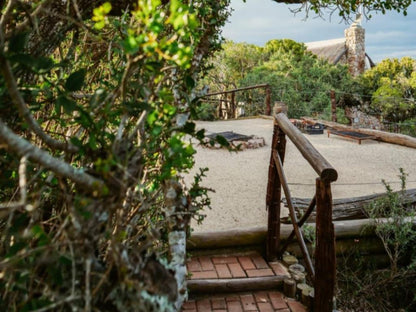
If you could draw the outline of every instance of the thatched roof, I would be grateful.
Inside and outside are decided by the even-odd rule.
[[[344,57],[347,50],[345,43],[345,38],[338,39],[334,39],[330,40],[320,41],[305,43],[307,50],[311,52],[321,58],[325,59],[329,62],[333,64],[337,64]],[[343,60],[344,63],[347,60]]]

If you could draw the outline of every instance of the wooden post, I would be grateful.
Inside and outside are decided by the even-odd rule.
[[[235,92],[232,92],[231,95],[231,114],[232,118],[237,118],[236,113],[235,96]]]
[[[277,254],[279,249],[280,233],[280,220],[281,182],[278,175],[273,155],[275,151],[277,151],[283,163],[285,152],[286,140],[284,132],[280,130],[279,126],[276,123],[274,126],[273,139],[270,159],[266,204],[268,211],[268,226],[266,244],[266,257],[269,262],[277,259]]]
[[[270,116],[271,114],[271,90],[270,86],[267,86],[266,89],[266,115]]]
[[[335,237],[334,230],[334,226],[332,220],[332,198],[330,182],[321,180],[320,178],[317,178],[316,183],[316,204],[317,208],[316,225],[316,239],[315,262],[315,279],[314,283],[315,295],[314,311],[325,312],[330,312],[333,308],[333,298],[335,289],[336,273]]]
[[[224,112],[223,105],[224,99],[223,101],[223,96],[221,96],[219,100],[219,115],[218,113],[219,119],[224,119]]]
[[[335,92],[336,91],[332,90],[330,92],[331,105],[332,119],[333,122],[337,122],[336,105],[336,101]]]

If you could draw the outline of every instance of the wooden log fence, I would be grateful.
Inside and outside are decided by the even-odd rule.
[[[416,148],[416,138],[407,135],[387,132],[378,130],[363,128],[355,128],[341,124],[333,122],[322,120],[318,120],[311,118],[306,117],[302,117],[302,120],[309,124],[314,124],[319,123],[324,125],[332,129],[343,131],[351,131],[360,133],[375,137],[378,140],[383,142],[405,146],[413,148]]]
[[[275,121],[270,161],[266,203],[268,210],[268,227],[266,243],[266,258],[270,261],[274,260],[282,255],[288,243],[280,245],[280,211],[281,193],[283,188],[293,229],[290,235],[288,241],[296,237],[306,264],[307,269],[315,288],[315,297],[314,310],[322,312],[332,311],[335,286],[336,257],[335,252],[335,234],[332,219],[332,202],[331,183],[337,180],[338,173],[290,121],[284,113],[279,113],[274,116]],[[291,140],[318,175],[316,182],[316,193],[309,205],[306,214],[298,221],[288,185],[283,168],[285,154],[286,136]],[[315,266],[313,264],[304,240],[301,228],[308,217],[316,206],[316,235]]]
[[[366,212],[366,208],[375,201],[387,198],[387,193],[378,193],[369,195],[351,198],[334,199],[333,202],[333,216],[332,214],[333,221],[344,220],[355,220],[368,218],[368,214]],[[316,222],[316,213],[313,211],[309,211],[311,199],[303,198],[292,198],[292,202],[298,215],[302,214],[306,210],[300,223],[306,216],[307,222]],[[416,189],[409,189],[409,190],[393,192],[399,195],[402,203],[405,207],[414,208],[416,207]],[[287,206],[287,201],[283,198],[283,203]]]
[[[271,114],[271,88],[269,84],[260,84],[251,86],[216,92],[209,93],[204,96],[205,99],[208,99],[213,96],[221,95],[223,97],[215,100],[219,103],[226,103],[228,106],[227,112],[233,117],[231,118],[236,118],[236,114],[237,106],[235,100],[235,96],[237,92],[241,92],[256,89],[265,89],[265,115],[270,116]],[[220,112],[219,117],[222,118],[224,113],[222,107],[219,108]],[[227,99],[227,95],[230,95],[230,100]],[[214,101],[211,98],[210,102]]]

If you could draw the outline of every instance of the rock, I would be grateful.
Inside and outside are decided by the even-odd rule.
[[[297,264],[298,262],[297,258],[289,254],[288,255],[284,255],[282,261],[283,259],[284,264],[287,266],[294,265],[292,264]]]
[[[304,273],[305,271],[305,269],[303,265],[296,263],[294,264],[293,264],[289,266],[289,270],[290,272],[295,274],[300,273]]]

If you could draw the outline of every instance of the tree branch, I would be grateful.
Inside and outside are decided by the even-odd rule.
[[[53,2],[50,0],[46,0],[44,1],[36,7],[36,8],[29,16],[29,17],[19,24],[14,28],[13,33],[18,33],[27,29],[30,24],[33,23],[34,18],[50,4]],[[11,32],[7,35],[12,35],[12,32]]]
[[[77,152],[79,149],[75,146],[68,142],[62,142],[54,139],[46,134],[34,118],[31,113],[18,89],[18,85],[14,76],[9,62],[2,56],[0,56],[0,70],[4,77],[7,87],[10,96],[13,102],[17,107],[20,115],[26,122],[31,130],[49,146],[56,149],[63,150],[73,153]]]
[[[300,0],[273,0],[273,1],[278,3],[293,4],[299,4],[307,2],[308,1]]]
[[[106,188],[104,182],[86,173],[81,169],[75,168],[69,164],[52,156],[45,151],[33,145],[23,138],[14,133],[4,122],[0,120],[0,141],[7,144],[9,150],[13,151],[21,157],[26,156],[31,160],[54,172],[55,174],[72,180],[73,182],[89,191],[98,193],[99,194],[104,192]]]

